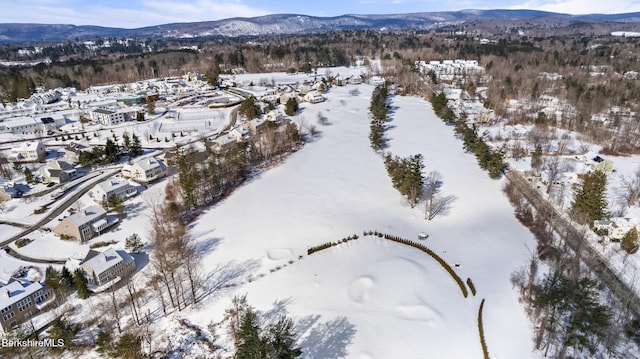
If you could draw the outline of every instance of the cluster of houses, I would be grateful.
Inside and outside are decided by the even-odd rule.
[[[20,326],[30,322],[34,317],[52,307],[56,299],[55,293],[41,281],[32,281],[21,278],[12,278],[0,285],[0,335],[3,335]],[[102,252],[91,250],[82,260],[70,259],[64,264],[70,272],[80,269],[87,281],[87,288],[93,292],[102,292],[132,274],[136,268],[135,259],[126,251],[110,248]]]
[[[480,66],[477,60],[473,60],[455,59],[457,60],[430,61],[428,62],[421,60],[416,61],[415,65],[424,74],[431,72],[435,73],[438,79],[448,81],[452,81],[457,78],[469,75],[483,75],[485,71],[484,67]]]

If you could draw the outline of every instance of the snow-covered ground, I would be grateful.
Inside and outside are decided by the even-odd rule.
[[[479,301],[486,299],[483,315],[485,334],[492,358],[535,358],[530,325],[510,283],[510,274],[528,261],[535,243],[529,231],[518,223],[501,189],[503,180],[494,181],[478,168],[474,156],[464,153],[461,142],[454,137],[453,131],[434,115],[429,103],[419,98],[393,96],[388,151],[401,156],[423,153],[427,171],[439,171],[443,177],[442,193],[456,198],[447,212],[431,221],[425,221],[423,204],[411,209],[404,198],[392,187],[381,156],[369,148],[369,107],[372,85],[331,87],[323,104],[302,103],[296,122],[316,126],[319,134],[280,165],[263,172],[234,191],[232,195],[204,212],[189,228],[200,249],[207,287],[234,284],[209,294],[197,307],[155,322],[156,330],[177,343],[181,341],[172,316],[182,317],[204,328],[211,322],[220,322],[234,295],[247,293],[249,302],[269,320],[286,311],[295,321],[304,358],[469,358],[482,356],[477,324]],[[378,239],[363,238],[307,256],[308,247],[356,234],[362,237],[363,230],[376,230],[413,240],[423,231],[431,235],[424,243],[453,266],[462,279],[471,278],[479,293],[465,299],[454,281],[431,257],[413,248]],[[115,231],[109,231],[93,241],[117,241],[120,248],[126,236],[136,232],[147,241],[149,202],[161,195],[165,180],[125,203],[128,214]],[[22,248],[25,254],[63,257],[88,248],[84,245],[64,246],[44,233],[34,232],[35,241]],[[90,317],[96,313],[93,303],[100,300],[99,294],[86,301],[74,301],[78,316]],[[285,82],[302,75],[253,74],[255,83],[263,77]],[[143,267],[132,279],[142,288],[151,266]],[[345,76],[367,72],[365,67],[331,71]],[[328,118],[329,126],[315,124],[319,111]],[[230,342],[223,338],[220,344],[230,350]],[[252,81],[249,75],[238,75],[237,79]],[[111,132],[97,135],[104,141]],[[357,87],[359,94],[350,93]]]
[[[368,139],[369,123],[368,108],[372,86],[363,85],[359,97],[348,94],[352,87],[332,88],[325,103],[305,106],[300,114],[310,121],[320,110],[329,118],[330,126],[318,126],[321,135],[280,165],[262,174],[201,216],[192,227],[192,235],[201,244],[204,265],[211,271],[224,271],[241,284],[233,290],[208,297],[194,312],[182,314],[204,328],[211,321],[220,321],[232,295],[248,293],[249,303],[265,313],[282,306],[297,322],[305,358],[346,357],[350,358],[429,357],[467,358],[481,356],[476,319],[480,300],[486,298],[484,313],[485,332],[491,355],[497,358],[534,358],[529,325],[509,280],[511,272],[526,262],[534,245],[532,235],[513,217],[513,210],[501,191],[502,181],[491,180],[478,167],[473,156],[464,153],[452,130],[435,116],[427,102],[417,98],[393,97],[393,127],[387,132],[391,152],[399,155],[424,154],[427,170],[438,170],[444,177],[443,192],[457,197],[447,214],[430,221],[423,220],[423,208],[411,208],[392,186],[385,170],[382,157],[371,150]],[[471,277],[478,291],[477,297],[463,298],[455,283],[431,258],[419,251],[393,243],[370,239],[361,239],[306,257],[307,247],[361,233],[370,228],[415,240],[419,232],[428,232],[430,237],[425,243],[451,264],[460,264],[456,270],[463,279]]]

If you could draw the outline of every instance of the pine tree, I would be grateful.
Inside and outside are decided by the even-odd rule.
[[[55,352],[59,352],[63,351],[72,347],[72,341],[79,329],[69,324],[65,319],[59,318],[52,322],[48,331],[49,337],[53,342],[57,344],[60,342],[63,345],[51,347],[51,350]]]
[[[90,293],[87,286],[87,281],[81,269],[79,268],[74,272],[73,277],[73,282],[78,294],[79,299],[84,299],[88,298]]]
[[[638,251],[638,232],[635,226],[634,227],[633,227],[626,233],[621,242],[621,248],[625,250],[628,253],[632,254]]]
[[[531,159],[531,166],[533,169],[540,170],[540,169],[542,165],[542,148],[540,144],[537,144],[534,151],[532,154]]]
[[[133,233],[133,234],[126,238],[126,240],[125,249],[130,252],[135,253],[139,253],[143,247],[142,241],[137,233]]]
[[[591,171],[584,175],[582,183],[582,187],[575,193],[572,211],[572,213],[577,220],[592,224],[593,221],[601,219],[607,216],[606,207],[607,209],[606,192],[606,183],[607,179],[605,173],[601,171]]]
[[[291,97],[286,101],[285,108],[285,113],[289,116],[294,116],[299,108],[298,103],[298,102],[295,98]]]
[[[139,137],[134,133],[132,136],[130,151],[131,155],[134,156],[138,156],[142,154],[143,152],[140,141]]]
[[[111,139],[109,137],[106,141],[105,149],[104,152],[107,162],[115,162],[119,160],[120,152],[119,146]]]
[[[266,340],[267,342],[267,357],[274,359],[292,359],[300,357],[302,354],[302,350],[295,346],[295,334],[293,331],[293,322],[290,318],[283,316],[274,324],[269,327]]]
[[[239,339],[240,341],[235,355],[235,359],[262,359],[266,357],[266,348],[265,341],[260,336],[260,325],[256,313],[252,310],[248,310],[242,319],[239,334]]]
[[[64,266],[63,266],[61,271],[60,274],[60,282],[61,286],[67,289],[71,289],[74,285],[73,280],[73,276],[69,270]]]

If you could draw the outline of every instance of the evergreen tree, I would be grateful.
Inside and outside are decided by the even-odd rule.
[[[133,233],[133,234],[126,238],[126,240],[125,249],[130,252],[135,253],[139,253],[143,247],[143,245],[141,239],[137,233]]]
[[[266,348],[267,354],[266,358],[275,359],[292,359],[300,357],[302,354],[302,350],[295,345],[295,334],[293,331],[293,322],[290,318],[283,316],[274,324],[269,327],[266,340],[267,342]]]
[[[131,151],[131,139],[129,135],[126,132],[122,135],[124,151],[129,152]]]
[[[250,120],[260,117],[260,109],[256,103],[256,98],[253,96],[251,96],[246,99],[242,101],[238,109],[238,114],[243,116]]]
[[[153,115],[155,111],[155,101],[149,97],[146,97],[146,111],[149,116]]]
[[[207,82],[213,86],[218,86],[219,82],[219,78],[220,70],[219,64],[215,61],[213,65],[206,73]]]
[[[112,356],[116,358],[131,359],[137,359],[143,357],[141,349],[141,339],[135,335],[128,333],[124,333],[115,346],[115,349],[111,352]]]
[[[239,333],[239,343],[234,359],[262,359],[266,357],[266,348],[265,341],[260,336],[260,325],[256,313],[252,310],[248,310],[243,317]]]
[[[143,152],[140,141],[139,137],[134,133],[132,136],[130,152],[132,156],[138,156],[142,154]]]
[[[120,152],[119,146],[113,141],[109,138],[106,141],[105,149],[104,150],[104,154],[107,162],[115,162],[119,160]]]
[[[539,171],[542,165],[542,148],[540,144],[537,144],[534,151],[532,154],[531,159],[531,167]]]
[[[78,294],[78,298],[84,299],[88,298],[90,293],[87,286],[87,281],[81,269],[79,268],[74,272],[73,277],[73,282]]]
[[[34,179],[34,177],[32,172],[29,167],[25,167],[24,170],[24,174],[26,182],[30,184],[33,183]]]
[[[581,188],[575,192],[572,213],[576,219],[592,225],[593,221],[601,219],[607,216],[606,210],[607,206],[606,195],[606,183],[607,179],[605,173],[601,171],[591,171],[584,175]]]
[[[63,266],[60,273],[60,283],[62,287],[66,289],[70,289],[74,287],[73,277],[72,273],[64,266]]]
[[[60,352],[72,348],[72,341],[79,329],[68,323],[65,319],[60,318],[53,321],[50,326],[48,330],[49,338],[53,340],[53,342],[57,344],[61,344],[61,346],[54,346],[50,349],[55,352]]]
[[[48,288],[57,292],[61,289],[61,279],[60,272],[57,271],[53,266],[49,265],[46,269],[45,276],[45,286]]]
[[[295,98],[291,97],[286,101],[285,108],[285,113],[289,116],[294,116],[296,113],[299,107],[298,102]]]
[[[107,331],[99,331],[95,339],[96,351],[101,354],[108,357],[111,356],[114,349],[113,342],[113,338],[111,332]]]
[[[632,254],[638,251],[638,233],[636,227],[634,226],[626,233],[621,242],[621,248],[625,250],[628,253]]]

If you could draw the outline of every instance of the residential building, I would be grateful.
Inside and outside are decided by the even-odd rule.
[[[109,197],[116,196],[123,200],[129,197],[131,197],[137,194],[136,188],[132,186],[128,181],[122,178],[111,178],[107,180],[99,183],[90,191],[90,196],[95,200],[99,202],[105,202]]]
[[[91,112],[91,117],[93,121],[99,124],[106,126],[112,126],[120,124],[130,120],[134,119],[137,111],[134,109],[124,109],[115,111],[107,109],[102,108],[98,108]]]
[[[37,141],[26,141],[28,142],[23,142],[17,147],[11,149],[11,153],[8,157],[9,162],[42,162],[46,158],[47,152],[44,146],[41,142]]]
[[[135,161],[132,165],[123,167],[122,172],[124,176],[128,177],[137,182],[142,183],[147,183],[166,176],[167,168],[164,162],[152,157]]]
[[[91,149],[90,147],[76,142],[72,142],[70,143],[64,147],[63,151],[64,151],[66,157],[70,160],[76,163],[80,163],[80,154],[85,151],[90,151]]]
[[[118,222],[117,218],[112,221],[107,220],[106,210],[99,206],[90,206],[63,219],[54,229],[54,233],[70,238],[74,238],[82,242],[89,240],[94,237],[98,236],[102,232],[112,225]]]
[[[319,93],[315,91],[313,91],[308,93],[303,97],[304,101],[311,103],[319,103],[324,101],[324,97]]]
[[[240,142],[244,141],[248,139],[250,135],[250,133],[248,129],[242,126],[236,126],[229,131],[229,134],[235,137],[236,141]]]
[[[265,119],[261,117],[259,117],[248,122],[248,127],[251,131],[254,134],[258,134],[262,132],[265,128],[267,125],[267,123]]]
[[[87,280],[89,289],[95,292],[99,292],[108,288],[119,281],[124,277],[128,276],[134,272],[136,267],[135,260],[130,254],[124,251],[110,248],[103,252],[99,252],[91,250],[85,259],[80,265],[80,268],[84,273]]]
[[[218,152],[224,151],[233,147],[237,142],[236,137],[230,134],[226,134],[218,137],[213,141],[211,148],[211,150]]]
[[[23,283],[19,281],[13,281],[4,286],[0,287],[0,334],[5,334],[11,330],[24,323],[29,321],[31,317],[41,312],[47,306],[53,302],[55,295],[49,291],[39,282],[33,282]]]
[[[68,181],[72,178],[76,176],[76,170],[73,164],[62,160],[53,160],[46,163],[46,164],[38,169],[38,173],[41,177],[42,183],[47,183],[54,182],[60,184]]]

